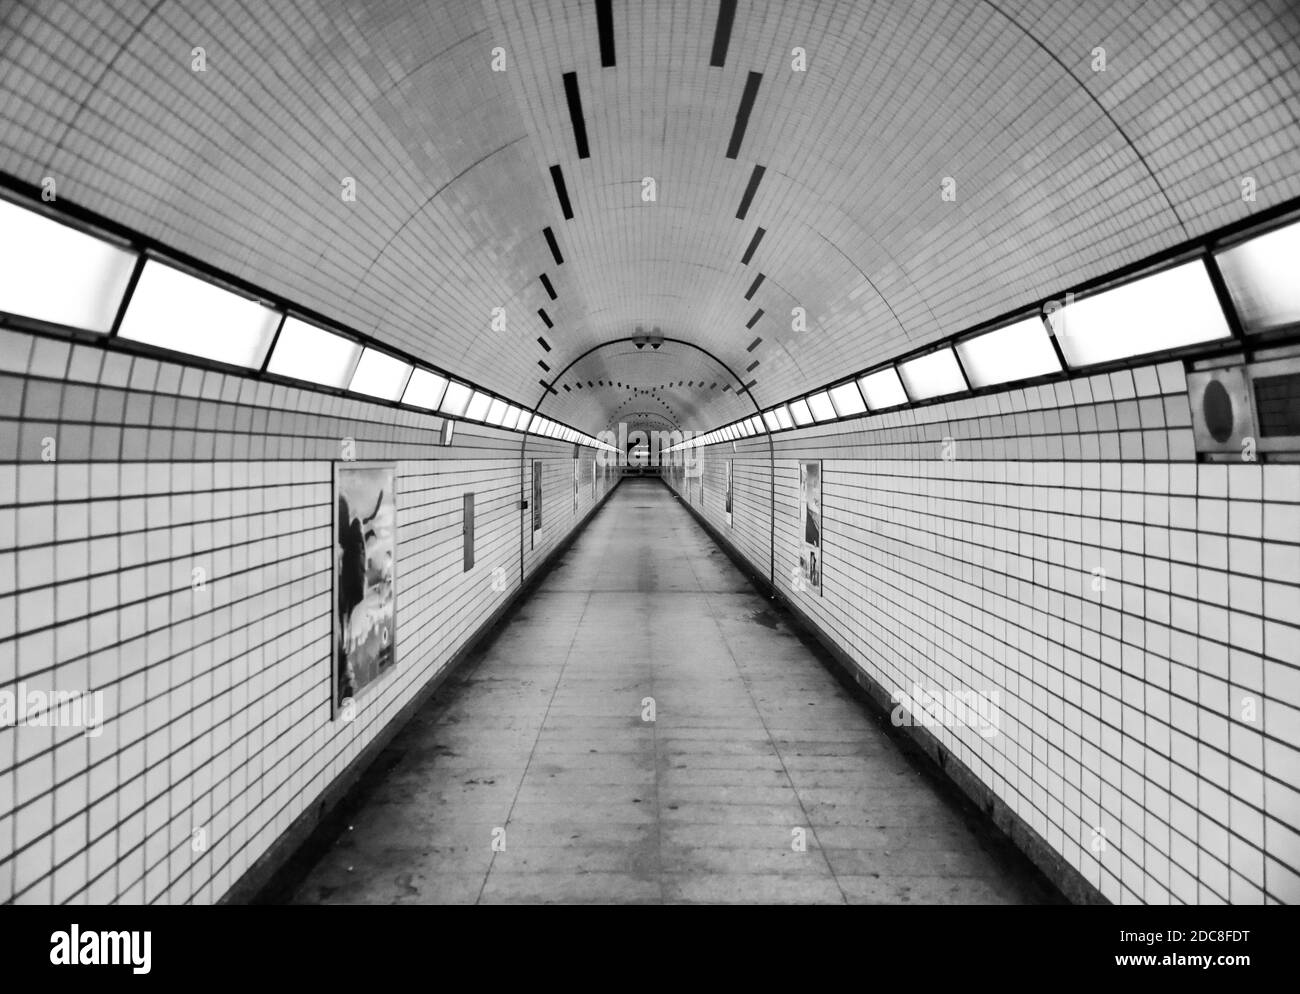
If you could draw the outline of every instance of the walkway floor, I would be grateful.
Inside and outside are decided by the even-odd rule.
[[[918,770],[872,716],[792,632],[660,481],[632,479],[623,483],[558,565],[482,653],[457,672],[393,742],[396,760],[297,889],[295,903],[629,902],[1030,903],[1052,898],[1022,858],[993,841],[978,813]],[[794,851],[795,829],[806,830],[806,852]],[[641,720],[646,698],[654,699],[655,721]],[[504,851],[493,851],[494,829],[504,829]]]

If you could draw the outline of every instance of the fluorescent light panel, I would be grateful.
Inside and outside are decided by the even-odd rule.
[[[440,412],[456,417],[463,417],[474,394],[473,388],[453,380],[449,383],[440,406]]]
[[[99,333],[110,331],[135,264],[136,254],[115,245],[0,198],[0,311]]]
[[[855,383],[851,381],[833,387],[828,391],[834,407],[839,417],[845,417],[865,413],[866,405]]]
[[[1216,258],[1236,310],[1246,331],[1254,333],[1294,324],[1300,321],[1300,221],[1264,234],[1217,254]]]
[[[470,420],[477,421],[484,421],[492,399],[489,395],[479,391],[475,391],[465,411],[465,417]]]
[[[118,332],[119,337],[211,360],[249,368],[260,368],[280,319],[278,311],[153,259],[149,259],[131,296],[126,314]]]
[[[907,395],[895,369],[891,366],[868,375],[858,380],[858,384],[869,408],[875,411],[907,403]]]
[[[828,392],[825,391],[811,395],[807,399],[807,404],[812,417],[817,422],[832,420],[836,418],[836,412]]]
[[[1060,372],[1061,366],[1041,318],[1034,316],[959,343],[957,348],[963,368],[968,376],[972,387],[983,387],[1025,379],[1050,373]]]
[[[1203,261],[1198,259],[1071,303],[1049,315],[1055,334],[1068,363],[1075,368],[1230,337],[1230,333]]]
[[[791,402],[788,406],[790,414],[793,419],[795,424],[801,426],[813,423],[814,419],[806,399],[799,399]]]
[[[356,342],[291,316],[285,320],[268,365],[268,372],[298,379],[325,386],[342,389],[348,385],[362,352],[362,346]]]
[[[373,348],[367,347],[363,352],[349,387],[351,391],[386,400],[396,401],[402,396],[412,371],[410,364]]]
[[[428,370],[417,368],[413,371],[402,397],[402,403],[432,411],[437,410],[448,384],[448,379]]]
[[[967,390],[967,385],[952,348],[943,348],[934,352],[899,364],[899,372],[909,397],[917,401],[959,392]]]

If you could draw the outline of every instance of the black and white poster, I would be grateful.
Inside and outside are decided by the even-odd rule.
[[[733,471],[732,460],[728,459],[725,464],[726,470],[725,509],[726,520],[729,527],[732,525],[733,515]]]
[[[542,513],[542,472],[543,462],[535,459],[532,463],[532,530],[532,544],[535,548],[535,536],[537,531],[541,529],[543,520]]]
[[[334,589],[336,609],[334,618],[332,715],[349,700],[354,700],[379,678],[393,669],[395,658],[396,464],[339,464],[335,468],[335,499],[337,514],[334,541]]]
[[[820,594],[823,564],[822,551],[821,460],[800,462],[799,507],[800,547],[800,565],[803,584]]]

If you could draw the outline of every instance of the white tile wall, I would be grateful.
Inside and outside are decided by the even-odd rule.
[[[1300,902],[1300,465],[1195,463],[1181,367],[1170,364],[932,406],[777,435],[775,583],[885,690],[909,692],[914,684],[1000,692],[1005,713],[999,735],[987,738],[961,725],[931,729],[952,753],[1104,895],[1116,903]],[[706,450],[704,515],[766,574],[768,554],[766,439]],[[794,591],[789,579],[797,561],[798,459],[823,459],[824,593]],[[736,512],[729,530],[722,509],[723,461],[751,469],[736,476]],[[943,459],[945,438],[953,440],[953,460]]]
[[[78,728],[0,727],[0,902],[211,902],[220,898],[520,584],[520,435],[461,423],[451,448],[438,447],[438,418],[0,330],[0,632],[0,690],[102,690],[107,718],[101,736],[86,738]],[[356,458],[398,461],[398,634],[396,670],[361,700],[353,723],[330,722],[332,464],[343,436],[356,439]],[[572,498],[572,445],[531,439],[525,458],[546,463],[545,526],[522,564],[531,573],[593,505],[588,449],[576,512]],[[476,564],[462,571],[461,494],[476,494]],[[190,843],[195,828],[206,829],[207,849],[196,853]],[[56,440],[55,462],[41,461],[43,438]],[[196,566],[207,570],[206,592],[191,589]],[[504,571],[504,590],[492,589],[495,568]]]

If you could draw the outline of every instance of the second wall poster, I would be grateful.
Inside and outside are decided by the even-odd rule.
[[[728,526],[732,526],[733,504],[733,471],[732,460],[728,459],[726,463],[725,515]]]
[[[543,464],[541,460],[533,460],[532,465],[532,547],[535,547],[535,533],[541,529],[543,521],[542,514],[542,468]]]
[[[822,587],[822,511],[821,460],[800,462],[799,518],[800,530],[800,564],[803,582],[820,594]]]

